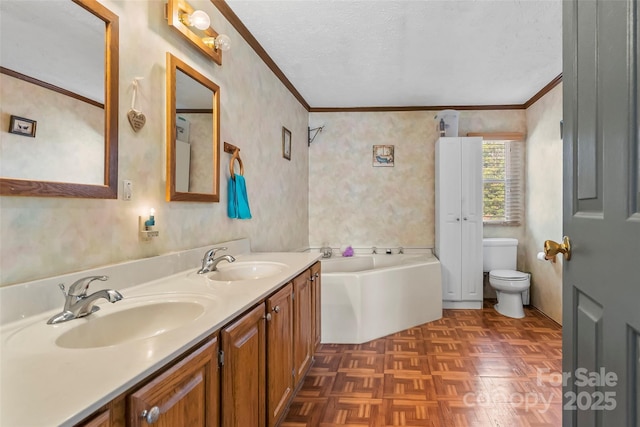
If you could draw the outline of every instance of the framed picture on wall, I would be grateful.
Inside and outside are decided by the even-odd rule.
[[[29,137],[36,137],[36,126],[37,122],[26,118],[10,115],[10,121],[9,132],[11,133]]]
[[[283,126],[282,131],[282,143],[283,157],[288,160],[291,160],[291,132]]]
[[[394,145],[373,145],[373,167],[394,167]]]

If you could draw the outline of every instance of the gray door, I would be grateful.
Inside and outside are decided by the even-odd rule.
[[[640,427],[640,221],[638,115],[638,6],[636,0],[568,0],[563,5],[564,160],[564,196],[563,219],[564,233],[572,239],[572,260],[564,262],[563,292],[563,370],[565,376],[563,426]]]

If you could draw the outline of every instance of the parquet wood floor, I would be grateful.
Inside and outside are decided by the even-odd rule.
[[[314,363],[280,427],[380,427],[403,426],[458,427],[518,427],[561,426],[562,404],[562,389],[558,379],[562,371],[561,327],[535,309],[525,309],[526,318],[512,319],[500,315],[486,302],[484,310],[445,310],[442,319],[360,345],[321,344]]]

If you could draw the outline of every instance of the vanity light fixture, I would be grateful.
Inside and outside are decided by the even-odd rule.
[[[216,37],[204,37],[202,40],[204,44],[208,46],[217,51],[217,50],[226,51],[230,50],[231,46],[231,42],[229,37],[225,34],[220,34]]]
[[[202,10],[196,10],[185,0],[167,0],[166,9],[166,18],[169,26],[173,28],[186,38],[202,52],[219,65],[222,65],[222,52],[230,49],[230,39],[227,35],[219,34],[210,26],[211,20],[208,14]]]
[[[200,30],[207,30],[210,26],[210,19],[206,12],[199,10],[195,10],[190,14],[184,13],[180,14],[180,21],[185,25],[194,27]]]

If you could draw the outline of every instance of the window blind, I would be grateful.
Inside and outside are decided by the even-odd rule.
[[[524,154],[522,141],[495,141],[484,140],[483,145],[483,175],[484,197],[484,208],[483,221],[489,223],[501,223],[511,225],[520,225],[522,218],[522,194]]]

